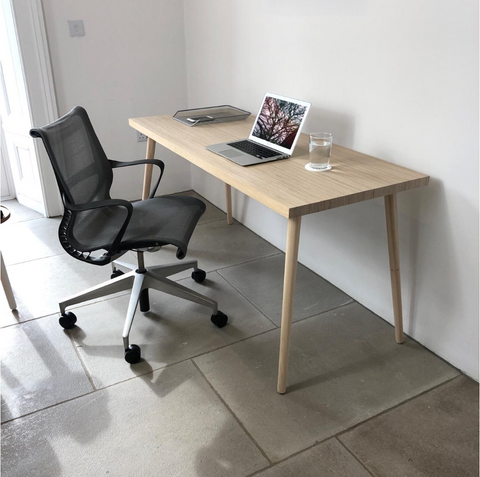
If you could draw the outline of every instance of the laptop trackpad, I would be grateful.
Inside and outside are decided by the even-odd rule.
[[[229,149],[227,150],[219,151],[219,154],[224,156],[228,158],[235,158],[244,155],[244,153],[235,149]]]

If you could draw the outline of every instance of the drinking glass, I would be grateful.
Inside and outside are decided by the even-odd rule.
[[[330,160],[333,139],[333,135],[331,133],[322,132],[318,133],[314,133],[310,134],[309,145],[310,163],[305,166],[306,170],[317,171],[326,171],[331,169]]]

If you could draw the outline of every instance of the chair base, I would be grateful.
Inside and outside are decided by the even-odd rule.
[[[228,318],[223,313],[219,311],[217,302],[182,285],[167,278],[167,277],[191,268],[194,270],[192,276],[204,276],[198,268],[198,261],[188,261],[176,264],[155,266],[147,268],[144,267],[142,251],[137,251],[138,259],[138,268],[126,262],[116,261],[112,262],[112,279],[102,283],[83,292],[75,295],[59,303],[61,316],[60,323],[64,328],[71,328],[75,325],[76,317],[70,312],[66,312],[67,307],[127,290],[132,289],[123,332],[123,342],[125,350],[125,358],[129,364],[140,360],[140,347],[129,344],[129,336],[139,301],[143,310],[148,312],[148,289],[153,289],[211,308],[213,312],[212,321],[217,327],[224,327]]]

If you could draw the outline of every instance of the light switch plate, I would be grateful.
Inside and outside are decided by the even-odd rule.
[[[69,20],[68,22],[69,26],[70,34],[71,37],[78,36],[84,36],[85,32],[83,20]]]

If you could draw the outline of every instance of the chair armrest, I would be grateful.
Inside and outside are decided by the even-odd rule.
[[[115,254],[125,232],[133,212],[133,207],[130,202],[122,199],[109,199],[83,204],[79,204],[75,205],[71,204],[63,196],[63,200],[65,208],[73,212],[81,212],[106,207],[119,206],[127,208],[127,216],[122,226],[116,236],[108,252],[110,254]]]
[[[160,174],[158,179],[156,183],[150,193],[149,198],[153,198],[159,185],[161,178],[162,178],[165,166],[161,160],[153,159],[144,159],[135,161],[127,162],[123,162],[119,161],[109,160],[109,162],[112,168],[117,168],[130,166],[134,165],[147,164],[157,165],[160,169]]]

